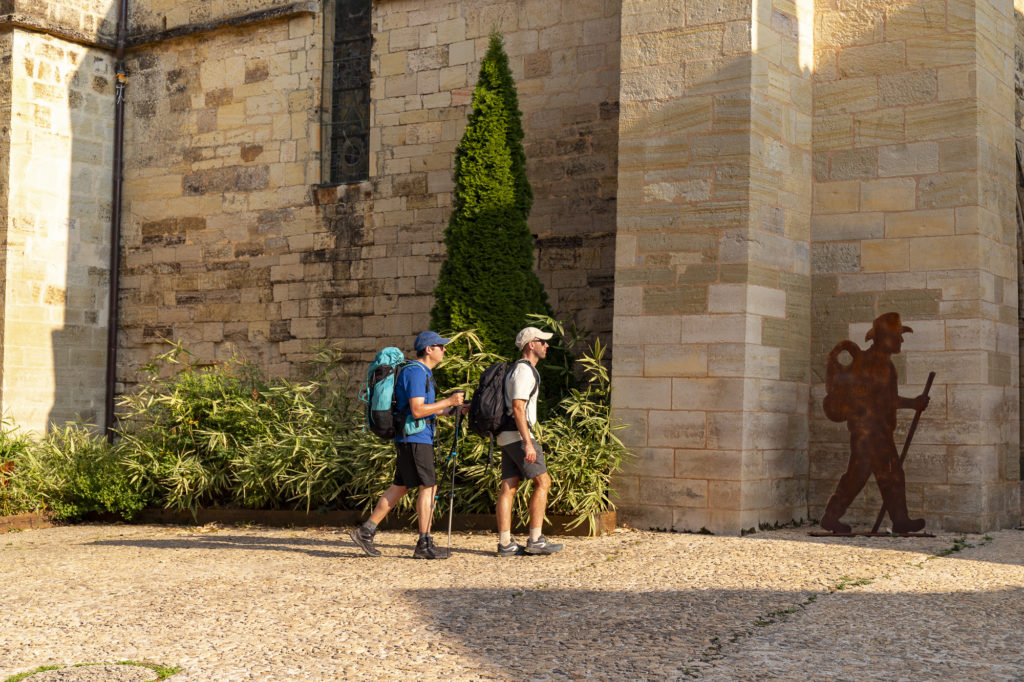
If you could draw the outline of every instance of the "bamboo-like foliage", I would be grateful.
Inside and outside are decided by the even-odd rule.
[[[145,506],[195,510],[209,505],[249,508],[360,508],[368,511],[394,478],[394,446],[363,429],[362,409],[336,350],[320,348],[306,370],[306,381],[269,380],[252,364],[239,357],[211,367],[200,366],[179,342],[144,368],[146,379],[135,392],[119,397],[119,438],[114,446],[82,424],[57,429],[35,442],[5,422],[0,433],[0,479],[0,514],[46,509],[59,518],[75,518],[89,512],[116,512],[127,518]],[[627,454],[611,423],[605,348],[596,341],[577,363],[583,378],[538,428],[553,483],[548,512],[579,515],[579,524],[595,513],[614,508],[609,480]],[[488,443],[464,429],[456,446],[455,512],[493,514],[501,468],[488,462]],[[474,331],[454,335],[463,351],[447,359],[448,391],[462,387],[470,396],[484,368],[504,358],[489,352]],[[446,514],[452,462],[453,418],[438,419],[438,478],[441,488],[435,515]],[[582,339],[582,335],[545,316],[534,319],[566,339]],[[514,511],[525,519],[529,486],[517,493]],[[400,512],[413,512],[414,495],[407,495],[396,508]]]
[[[615,433],[625,426],[613,424],[610,402],[610,377],[605,362],[606,347],[597,340],[592,344],[586,344],[587,332],[574,326],[567,326],[549,316],[531,315],[531,322],[554,333],[566,343],[566,353],[578,353],[577,368],[562,368],[567,372],[578,370],[582,375],[578,383],[536,427],[535,433],[542,446],[552,485],[548,500],[548,513],[575,515],[574,525],[589,521],[594,532],[594,514],[615,508],[610,480],[629,453]],[[500,476],[500,452],[494,452],[495,466],[489,462],[487,442],[471,433],[465,433],[460,440],[456,481],[456,513],[493,513]],[[460,388],[472,387],[484,369],[497,359],[492,355],[481,351],[447,359],[449,375],[458,373],[471,379]],[[513,514],[524,519],[528,516],[527,504],[531,487],[520,486],[514,502]],[[449,420],[439,427],[439,441],[450,448],[454,430]]]
[[[135,392],[119,398],[121,412],[120,447],[129,479],[147,498],[167,508],[192,509],[211,504],[232,505],[250,508],[310,508],[333,504],[342,499],[351,473],[339,447],[347,433],[359,423],[346,394],[349,382],[341,372],[338,352],[320,348],[312,366],[313,377],[309,382],[268,381],[252,363],[238,357],[215,367],[199,367],[179,342],[143,369],[149,379]]]
[[[5,418],[0,421],[0,517],[34,510],[34,496],[14,476],[15,471],[25,459],[32,444],[31,440],[27,434],[18,430],[11,420]]]
[[[0,505],[0,514],[45,510],[55,519],[74,519],[91,512],[112,512],[128,519],[145,506],[144,499],[125,477],[118,454],[92,427],[77,422],[60,427],[55,427],[40,441],[34,442],[17,433],[16,429],[6,430],[0,440],[20,444],[10,460],[12,465],[8,476],[6,510]]]

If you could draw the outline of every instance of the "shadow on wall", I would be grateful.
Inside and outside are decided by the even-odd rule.
[[[55,283],[47,289],[45,304],[52,311],[63,303],[62,325],[52,330],[54,388],[53,402],[47,420],[47,429],[78,419],[101,427],[105,418],[105,377],[110,278],[109,263],[114,127],[115,66],[113,52],[68,44],[65,49],[78,55],[78,66],[66,81],[69,146],[68,170],[70,175],[62,288]],[[117,2],[108,0],[109,8],[103,21],[102,38],[112,42],[117,23]],[[59,258],[53,258],[51,268],[61,262]]]
[[[1015,114],[1015,130],[1017,158],[1024,161],[1024,14],[1015,7],[1014,14],[1016,31],[1014,60],[1015,70],[1014,89],[1016,101]],[[1024,221],[1024,176],[1022,176],[1022,166],[1019,162],[1016,169],[1017,186],[1017,257],[1018,331],[1019,335],[1018,358],[1024,357],[1024,314],[1022,314],[1021,303],[1024,299]],[[1019,453],[1019,477],[1021,481],[1021,522],[1024,523],[1024,417],[1020,424]],[[1024,415],[1024,365],[1020,365],[1018,374],[1019,402],[1022,417]]]
[[[963,181],[937,198],[933,188],[950,180],[949,169],[973,172],[1009,149],[978,137],[968,152],[966,142],[980,134],[970,86],[959,87],[957,79],[976,68],[969,56],[976,39],[956,30],[956,22],[974,22],[974,15],[959,17],[955,9],[932,11],[924,2],[866,8],[854,24],[855,13],[823,11],[816,41],[815,89],[814,178],[818,195],[814,217],[810,429],[811,460],[808,487],[809,516],[820,517],[850,457],[849,434],[845,424],[827,422],[822,409],[827,354],[837,343],[848,338],[865,348],[864,333],[877,315],[892,310],[901,312],[918,333],[909,335],[902,354],[893,357],[902,394],[914,395],[923,387],[928,371],[938,370],[930,408],[924,412],[905,464],[909,507],[913,516],[925,516],[929,529],[961,527],[979,504],[992,516],[1006,518],[1001,503],[991,503],[996,494],[1013,504],[1007,481],[1015,477],[1006,428],[1020,419],[1019,407],[1004,393],[997,409],[986,408],[983,417],[969,417],[953,408],[957,392],[985,383],[984,376],[962,379],[955,352],[988,353],[992,376],[1006,366],[1005,386],[1009,386],[1011,358],[986,340],[954,341],[958,314],[943,311],[968,305],[959,288],[972,286],[966,276],[957,283],[957,267],[950,268],[943,283],[943,266],[910,256],[907,265],[879,264],[872,244],[856,233],[857,220],[877,218],[892,246],[905,243],[911,255],[924,240],[904,239],[888,225],[920,216],[914,237],[940,238],[948,233],[931,221],[937,215],[949,220],[949,234],[969,234],[974,228],[959,221],[974,203],[1006,217],[1013,213],[1009,188]],[[870,215],[869,196],[887,183],[905,183],[914,189],[903,206],[893,205]],[[878,512],[879,494],[873,479],[850,507],[850,517],[865,522]],[[912,411],[899,411],[895,445],[903,446]],[[1021,50],[1024,25],[1017,11],[1017,84],[1024,66]],[[1003,432],[994,439],[970,440],[977,428]],[[989,486],[988,501],[965,490],[978,484]],[[944,331],[929,339],[917,321]],[[1017,85],[1018,135],[1023,90]],[[861,187],[856,194],[844,194],[843,186]],[[886,284],[872,284],[870,279],[884,274]],[[977,443],[1003,443],[987,451]],[[865,59],[865,54],[887,55],[886,59]],[[950,511],[962,505],[962,517]],[[968,114],[949,113],[959,107]]]
[[[639,0],[631,1],[632,13],[624,12],[619,169],[616,329],[615,370],[613,405],[622,420],[633,425],[621,437],[637,455],[633,468],[618,479],[625,520],[643,527],[738,532],[741,528],[806,517],[807,431],[807,363],[810,327],[809,244],[812,156],[808,134],[812,119],[809,3],[794,3],[788,15],[758,3],[676,5],[672,16]]]

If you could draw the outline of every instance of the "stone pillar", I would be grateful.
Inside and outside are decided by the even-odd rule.
[[[684,3],[680,0],[627,0],[622,6],[622,64],[613,377],[615,417],[631,425],[624,438],[637,456],[616,480],[623,519],[641,527],[737,533],[763,523],[786,522],[806,516],[807,425],[810,286],[809,208],[811,177],[810,4],[747,0]]]
[[[1019,515],[1017,282],[1014,180],[1013,6],[1010,0],[896,3],[872,1],[857,3],[855,12],[821,0],[817,4],[814,100],[813,309],[813,389],[809,499],[812,516],[818,517],[848,459],[848,434],[844,425],[827,422],[821,412],[825,355],[835,342],[848,337],[864,346],[864,335],[875,315],[896,310],[913,329],[896,361],[903,395],[917,395],[931,370],[938,375],[906,465],[908,503],[912,516],[925,516],[929,529],[976,532],[1015,524]],[[872,521],[881,503],[873,482],[846,515],[853,523]],[[896,442],[901,445],[912,413],[903,410]]]
[[[104,380],[106,347],[113,110],[113,62],[106,51],[80,44],[76,41],[100,42],[99,27],[110,30],[113,22],[89,9],[69,9],[57,1],[39,4],[12,17],[21,25],[34,24],[38,30],[28,31],[0,23],[0,117],[4,134],[0,141],[0,158],[6,179],[0,192],[0,279],[2,283],[2,373],[0,409],[20,427],[43,432],[52,421],[61,424],[78,416],[92,423],[102,423],[105,392]],[[50,18],[58,8],[59,20]]]

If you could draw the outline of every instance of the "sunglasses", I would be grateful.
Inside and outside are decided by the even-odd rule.
[[[445,351],[445,346],[440,344],[435,344],[429,347],[436,348],[437,348],[443,351]]]
[[[548,341],[547,340],[539,339],[535,339],[530,342],[532,343],[534,342],[543,344],[544,345],[550,345]]]

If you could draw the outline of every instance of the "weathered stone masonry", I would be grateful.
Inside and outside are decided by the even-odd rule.
[[[87,421],[102,422],[109,271],[109,232],[111,184],[113,73],[109,53],[94,46],[110,42],[114,26],[104,2],[46,2],[22,0],[0,4],[1,69],[8,76],[0,80],[0,128],[3,132],[0,154],[3,178],[0,222],[3,288],[0,403],[5,415],[21,427],[41,431],[51,422],[62,423],[80,416]]]
[[[408,336],[425,324],[441,256],[441,239],[451,199],[451,165],[490,28],[501,27],[519,82],[535,203],[530,225],[539,238],[539,271],[558,310],[574,313],[582,323],[607,336],[610,326],[618,75],[617,3],[598,3],[586,11],[551,13],[543,3],[387,2],[375,7],[372,92],[371,179],[361,187],[320,187],[319,119],[322,42],[321,15],[281,3],[263,3],[293,10],[273,20],[168,39],[132,52],[128,165],[123,379],[150,356],[161,338],[182,338],[209,359],[240,349],[277,373],[288,374],[316,340],[335,339],[360,359],[382,343],[406,344]],[[181,5],[150,4],[150,11],[134,15],[133,31],[149,35],[173,35],[186,15]],[[217,12],[208,12],[205,21],[217,24]]]
[[[557,311],[614,340],[613,403],[636,457],[617,479],[622,517],[637,526],[727,532],[819,514],[847,459],[847,430],[824,419],[820,406],[825,353],[841,338],[861,340],[873,316],[895,308],[915,330],[897,360],[907,396],[919,391],[929,369],[939,374],[907,468],[909,505],[935,528],[970,531],[1015,524],[1020,515],[1018,290],[1013,148],[1024,97],[1013,89],[1024,37],[1010,0],[845,1],[841,0],[497,0],[382,0],[373,4],[370,171],[366,182],[334,187],[322,183],[324,0],[131,0],[118,390],[126,390],[165,339],[181,339],[206,362],[241,351],[277,375],[291,375],[317,342],[336,342],[358,363],[383,344],[404,345],[427,321],[452,193],[451,167],[488,34],[494,27],[504,34],[523,109],[539,272]],[[0,405],[21,424],[37,429],[77,414],[102,421],[112,114],[113,0],[7,0],[0,8],[0,119],[3,334]],[[880,501],[871,485],[850,518],[869,521]]]

